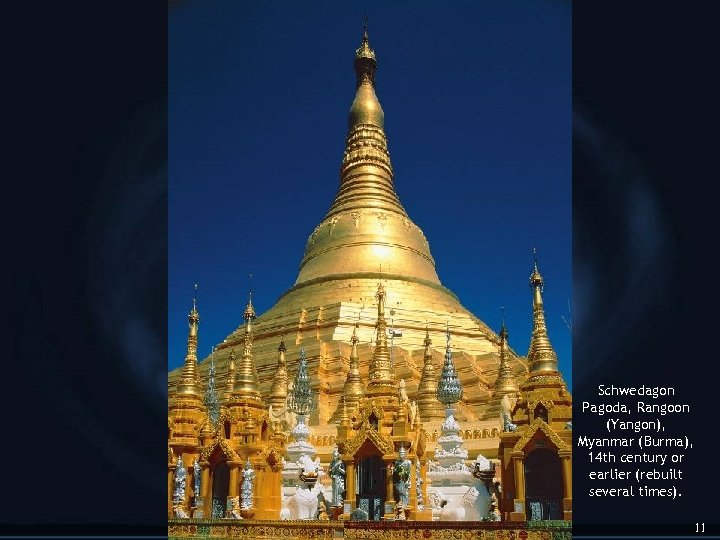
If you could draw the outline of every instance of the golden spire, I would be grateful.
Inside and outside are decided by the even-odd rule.
[[[528,361],[530,365],[530,374],[544,374],[557,373],[558,367],[557,356],[550,342],[547,331],[545,320],[542,293],[544,285],[544,281],[539,271],[538,267],[537,250],[533,248],[534,263],[533,270],[530,277],[530,285],[533,291],[533,330],[528,355]]]
[[[255,400],[260,400],[260,395],[257,374],[252,355],[252,321],[255,317],[255,313],[252,305],[252,292],[250,292],[247,306],[244,313],[245,325],[244,350],[239,364],[234,387],[234,395],[240,395]]]
[[[436,391],[438,383],[438,377],[432,361],[432,344],[427,327],[424,342],[425,349],[423,363],[423,368],[417,392],[417,404],[420,415],[424,422],[435,419],[443,419],[445,416],[442,406],[436,397]]]
[[[498,397],[507,394],[519,393],[519,388],[515,379],[513,371],[509,361],[508,342],[508,333],[505,326],[504,312],[500,334],[500,363],[498,375],[494,387],[494,395]]]
[[[341,395],[340,401],[338,409],[339,413],[336,422],[337,423],[342,426],[348,426],[350,423],[350,416],[348,411],[346,395]]]
[[[234,391],[235,376],[236,370],[236,366],[235,362],[236,358],[235,350],[232,349],[229,356],[228,369],[228,375],[226,381],[226,389],[224,395],[224,401],[229,402],[231,398]]]
[[[341,407],[348,407],[353,410],[364,393],[365,389],[360,375],[359,360],[357,345],[359,341],[357,334],[358,323],[356,322],[351,339],[352,346],[350,356],[350,366],[343,389],[341,398],[335,412],[330,420],[332,422],[340,417],[342,413]]]
[[[391,364],[390,353],[387,343],[387,326],[384,314],[386,294],[382,283],[379,283],[376,297],[378,301],[378,317],[376,327],[376,344],[375,348],[369,369],[367,393],[372,396],[381,395],[391,395],[395,396],[397,392],[394,375]]]
[[[288,391],[288,376],[285,357],[286,347],[282,338],[278,348],[278,357],[277,366],[268,401],[275,409],[283,409],[287,401]]]
[[[248,320],[253,320],[257,317],[252,303],[252,287],[251,282],[252,278],[252,274],[249,274],[249,279],[250,283],[249,287],[248,300],[244,313],[244,319],[247,323]]]
[[[187,351],[184,365],[178,382],[177,389],[177,394],[192,395],[201,398],[200,382],[197,367],[197,351],[198,329],[200,319],[197,307],[197,283],[194,287],[193,306],[188,316],[189,328],[187,342]]]
[[[389,274],[422,280],[433,285],[440,285],[428,244],[422,232],[408,217],[394,188],[392,167],[384,127],[384,114],[375,92],[375,75],[377,63],[365,26],[361,43],[355,54],[356,94],[349,113],[349,126],[340,173],[340,187],[325,218],[308,240],[296,285],[332,279],[339,275],[355,274],[359,277],[376,277],[378,260],[386,263]]]

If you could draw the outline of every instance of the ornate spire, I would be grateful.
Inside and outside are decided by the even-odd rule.
[[[252,308],[251,293],[250,293],[247,307],[244,316],[245,322],[244,349],[238,368],[237,374],[234,387],[234,394],[243,396],[258,401],[261,399],[259,389],[257,374],[254,362],[252,356],[252,328],[251,323],[255,316],[254,309]]]
[[[463,395],[463,388],[455,370],[450,345],[450,333],[448,324],[446,331],[446,350],[445,359],[437,390],[437,399],[447,407],[451,407],[461,399]]]
[[[339,275],[355,274],[360,278],[376,275],[378,258],[387,263],[387,271],[392,275],[401,275],[440,285],[428,244],[422,232],[408,217],[394,188],[392,166],[384,130],[384,113],[375,92],[375,76],[377,61],[365,26],[361,43],[355,54],[354,65],[357,80],[356,93],[349,112],[347,137],[340,173],[340,186],[333,203],[323,221],[308,239],[296,285],[332,279]]]
[[[337,412],[337,418],[336,423],[344,427],[348,426],[350,423],[350,417],[347,405],[346,396],[342,394],[339,404],[338,408],[339,414]]]
[[[367,84],[374,85],[375,79],[375,72],[377,68],[377,62],[374,50],[370,47],[367,28],[367,15],[364,20],[362,40],[360,46],[356,51],[355,56],[354,66],[356,74],[356,83],[358,87],[363,84]]]
[[[285,357],[286,347],[282,339],[278,348],[278,357],[277,366],[269,397],[269,401],[271,405],[279,410],[283,409],[287,401],[288,391],[288,376]]]
[[[361,378],[359,364],[359,356],[357,346],[359,340],[357,336],[357,331],[358,325],[356,322],[351,339],[352,346],[350,356],[350,365],[349,369],[338,406],[330,421],[338,419],[342,413],[341,407],[346,407],[350,410],[354,410],[361,397],[364,395],[364,386]]]
[[[386,294],[382,283],[379,283],[376,297],[378,301],[378,317],[376,327],[376,344],[375,348],[369,369],[367,393],[372,396],[379,395],[396,395],[396,388],[394,375],[391,364],[390,353],[387,343],[387,325],[384,314]]]
[[[199,376],[197,369],[197,352],[198,328],[200,319],[197,307],[197,283],[194,287],[193,306],[188,316],[188,320],[189,328],[187,342],[187,351],[184,365],[182,369],[177,387],[177,394],[191,395],[201,397],[200,383]]]
[[[528,355],[531,375],[543,373],[547,374],[556,373],[558,369],[557,356],[551,344],[548,336],[544,313],[542,294],[544,286],[544,281],[539,271],[538,267],[537,250],[533,248],[534,263],[529,282],[533,292],[533,330]]]
[[[207,409],[209,419],[213,426],[218,423],[220,415],[220,404],[215,384],[215,373],[214,354],[215,348],[213,347],[211,355],[211,362],[210,364],[208,381],[204,398],[204,403]]]
[[[224,401],[228,403],[231,399],[234,389],[235,380],[236,366],[235,362],[236,358],[235,350],[232,348],[229,356],[228,367],[228,373],[226,381],[226,388],[224,396]]]
[[[519,393],[519,388],[514,376],[514,373],[509,361],[508,342],[508,333],[505,326],[504,315],[499,335],[500,337],[500,363],[498,375],[494,387],[494,392],[495,396],[501,396],[507,394]]]
[[[430,338],[428,329],[426,327],[426,335],[424,341],[425,352],[424,350],[423,368],[417,392],[417,401],[420,417],[425,421],[444,418],[444,413],[436,395],[438,383],[438,377],[432,359],[432,343]]]
[[[300,360],[291,395],[290,394],[289,405],[290,410],[299,416],[304,416],[309,413],[312,402],[312,397],[307,369],[307,363],[304,348],[300,349]]]
[[[250,290],[248,294],[248,301],[243,316],[246,323],[247,324],[256,318],[256,314],[252,302],[252,290]]]

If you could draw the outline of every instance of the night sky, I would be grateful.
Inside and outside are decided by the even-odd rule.
[[[571,14],[568,2],[517,0],[513,2],[453,2],[451,6],[410,2],[286,2],[186,1],[175,4],[169,14],[169,266],[168,299],[169,369],[179,366],[185,357],[187,322],[195,282],[199,284],[200,359],[241,323],[251,272],[256,312],[263,313],[294,283],[307,238],[326,213],[337,191],[348,113],[356,89],[352,58],[361,38],[363,13],[368,13],[370,42],[379,61],[375,90],[383,107],[396,190],[411,219],[425,231],[442,283],[457,294],[464,306],[498,331],[504,305],[511,348],[526,355],[531,332],[532,306],[528,280],[532,265],[531,247],[537,245],[541,272],[546,281],[544,298],[549,333],[566,380],[571,384],[571,333],[562,318],[571,319]]]

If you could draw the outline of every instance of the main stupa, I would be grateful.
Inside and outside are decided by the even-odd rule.
[[[488,458],[497,456],[502,387],[496,384],[500,375],[502,342],[502,377],[524,381],[528,371],[526,360],[516,355],[496,333],[463,306],[455,294],[441,284],[426,236],[407,214],[395,190],[393,172],[384,125],[384,112],[376,95],[375,78],[378,64],[365,28],[360,46],[355,55],[356,93],[349,112],[347,137],[340,172],[340,185],[329,211],[309,236],[296,281],[270,309],[256,318],[252,327],[252,357],[257,380],[266,405],[281,407],[287,394],[287,382],[296,373],[301,346],[305,351],[314,402],[308,422],[321,455],[330,454],[347,379],[346,401],[354,399],[367,384],[368,368],[373,355],[378,315],[376,293],[381,282],[386,292],[386,318],[389,328],[390,361],[396,381],[403,380],[408,398],[417,402],[419,415],[428,433],[438,432],[444,413],[434,395],[445,352],[446,330],[452,334],[452,356],[465,393],[455,415],[463,427],[466,448],[482,451]],[[236,328],[216,348],[214,359],[216,387],[225,388],[231,356],[243,355],[246,327],[243,321],[227,321]],[[203,387],[207,383],[210,365],[207,358],[197,365]],[[175,394],[180,368],[169,373],[169,395]],[[246,316],[255,316],[251,297],[246,308]],[[353,377],[347,377],[351,367],[356,371]]]

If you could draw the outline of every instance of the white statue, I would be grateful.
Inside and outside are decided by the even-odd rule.
[[[409,401],[408,395],[406,391],[406,384],[404,379],[401,379],[399,383],[399,388],[398,386],[399,394],[399,398],[401,402],[405,402]]]
[[[505,394],[501,400],[501,405],[502,411],[501,416],[503,423],[503,431],[508,432],[513,432],[517,430],[517,425],[512,422],[511,412],[512,408],[512,404],[511,404],[507,394]]]
[[[418,410],[416,401],[413,400],[409,405],[409,414],[410,416],[409,421],[411,426],[415,425]]]
[[[440,515],[440,521],[475,521],[480,519],[475,509],[475,505],[480,493],[475,487],[471,487],[460,500],[459,504],[451,505],[445,505],[442,509]]]
[[[318,512],[319,494],[321,491],[321,486],[317,483],[319,468],[319,459],[313,461],[308,455],[302,455],[298,461],[298,465],[300,468],[300,484],[292,497],[287,501],[286,505],[287,511],[281,510],[281,516],[285,516],[289,515],[289,518],[284,517],[283,519],[298,519],[305,520],[316,519]]]
[[[239,497],[235,496],[230,499],[230,505],[231,507],[228,513],[228,517],[234,519],[242,519]]]
[[[241,509],[252,509],[253,503],[254,481],[255,473],[248,457],[243,472],[243,478],[241,486],[241,503],[240,505]]]
[[[186,469],[180,456],[178,456],[174,478],[173,501],[173,507],[175,516],[179,518],[188,518],[189,516],[185,509],[185,497],[187,474]]]
[[[201,467],[199,463],[198,459],[196,459],[193,466],[194,474],[194,495],[197,500],[201,495],[201,486],[202,480]]]
[[[494,467],[491,461],[479,454],[473,463],[473,471],[471,476],[473,484],[464,494],[459,501],[456,500],[449,504],[446,499],[440,504],[441,510],[438,517],[442,521],[474,521],[489,520],[491,514],[495,515],[492,508],[492,498],[496,489],[491,482],[494,472]]]

